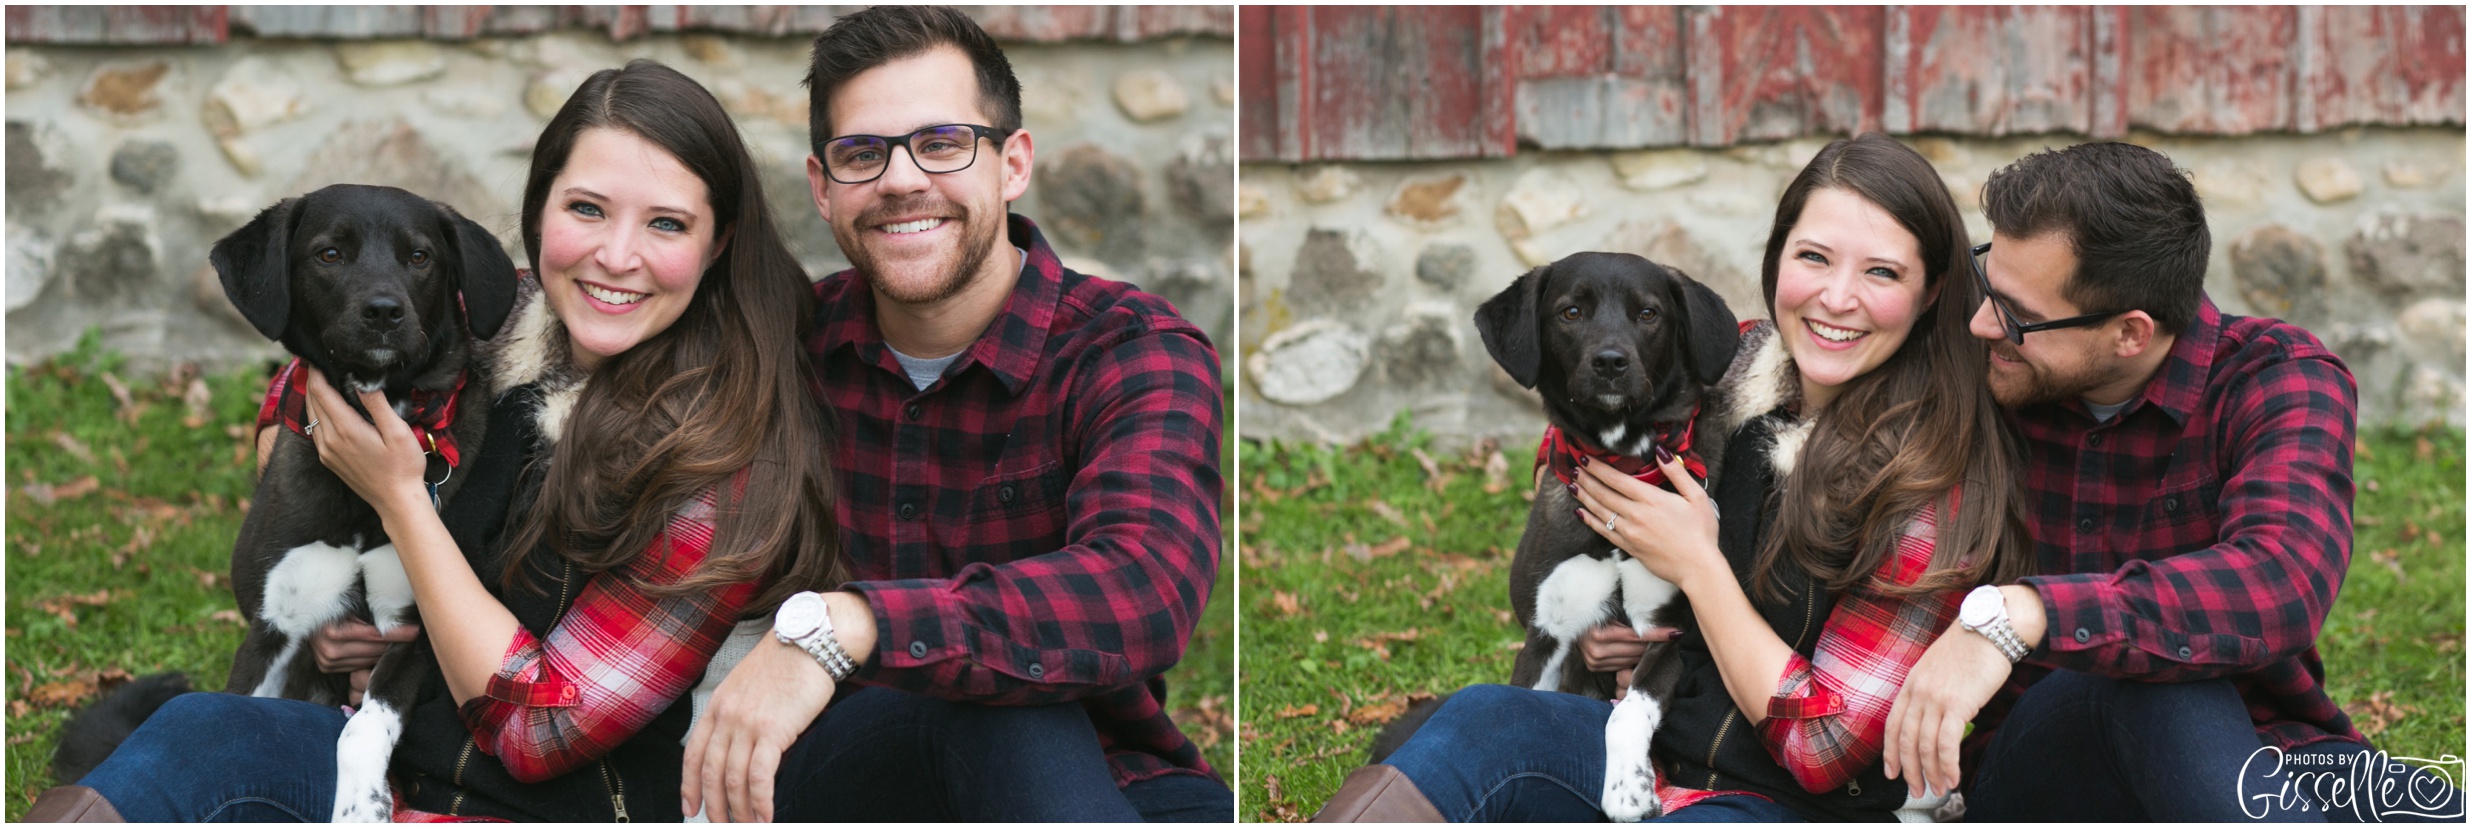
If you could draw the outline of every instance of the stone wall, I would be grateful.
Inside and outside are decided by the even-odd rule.
[[[1471,323],[1474,308],[1530,267],[1582,250],[1627,251],[1671,264],[1710,284],[1745,318],[1763,316],[1758,260],[1780,191],[1826,140],[1807,139],[1713,150],[1678,149],[1625,152],[1531,152],[1496,161],[1243,165],[1238,196],[1242,228],[1240,295],[1245,372],[1240,432],[1247,438],[1351,441],[1380,428],[1400,409],[1445,439],[1532,440],[1541,429],[1541,406],[1491,363]],[[2327,134],[2206,138],[2132,134],[2130,140],[2165,153],[2196,176],[2216,241],[2206,288],[2224,312],[2284,317],[2310,329],[2344,358],[2359,381],[2363,423],[2464,422],[2465,132],[2447,128],[2356,128]],[[2019,138],[1905,138],[1937,166],[1964,212],[1973,238],[1988,239],[1977,202],[1980,183],[1995,169],[2030,151],[2085,140],[2055,135]]]
[[[531,142],[569,93],[590,72],[642,56],[662,61],[703,82],[731,110],[766,176],[763,185],[794,250],[816,278],[847,266],[807,195],[804,76],[809,38],[665,33],[614,43],[605,31],[573,30],[463,41],[238,39],[214,47],[7,46],[7,359],[18,364],[69,348],[89,326],[142,367],[189,359],[217,367],[279,354],[232,311],[205,259],[211,243],[280,198],[343,182],[397,185],[448,203],[492,228],[521,263],[517,210]],[[1039,170],[1016,210],[1037,220],[1070,266],[1138,284],[1173,301],[1231,355],[1233,45],[1224,37],[1184,36],[1129,42],[1007,43],[1006,50],[1024,85],[1025,124],[1037,140]]]

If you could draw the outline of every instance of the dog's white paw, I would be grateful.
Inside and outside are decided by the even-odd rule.
[[[1614,822],[1637,822],[1662,816],[1662,804],[1656,795],[1657,781],[1649,753],[1653,735],[1661,720],[1661,706],[1653,699],[1635,691],[1618,703],[1606,726],[1607,763],[1600,805],[1607,815]]]
[[[330,822],[391,822],[392,794],[387,782],[386,771],[392,752],[402,730],[402,717],[381,700],[370,698],[348,721],[337,742],[337,782]]]

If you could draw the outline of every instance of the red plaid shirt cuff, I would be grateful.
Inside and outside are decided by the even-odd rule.
[[[1773,719],[1806,719],[1838,714],[1845,710],[1847,704],[1841,695],[1826,688],[1818,681],[1812,663],[1797,651],[1789,655],[1789,659],[1775,695],[1769,699],[1766,717]]]

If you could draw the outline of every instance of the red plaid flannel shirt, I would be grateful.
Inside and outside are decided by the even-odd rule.
[[[560,776],[617,748],[684,695],[701,679],[706,667],[732,629],[738,614],[759,590],[756,582],[743,582],[671,598],[653,598],[615,571],[588,577],[569,610],[542,640],[520,626],[484,694],[467,700],[458,711],[483,751],[497,757],[517,781],[536,782]],[[674,583],[687,577],[706,557],[714,532],[714,494],[709,491],[673,515],[662,539],[619,571],[648,583]]]
[[[1221,393],[1216,352],[1205,336],[1158,297],[1065,269],[1031,221],[1010,216],[1009,239],[1028,256],[1008,303],[984,334],[924,392],[914,386],[874,324],[874,296],[863,277],[849,270],[818,282],[818,325],[807,344],[836,425],[839,513],[852,589],[867,598],[878,624],[878,646],[857,680],[940,697],[1014,706],[1079,700],[1090,714],[1119,785],[1170,773],[1215,774],[1165,712],[1164,672],[1181,658],[1210,593],[1219,561]]]
[[[2325,692],[2316,638],[2346,573],[2351,549],[2357,387],[2344,364],[2306,331],[2278,320],[2222,315],[2208,298],[2194,323],[2178,337],[2158,375],[2108,423],[2097,423],[2077,399],[2037,406],[2012,414],[2029,448],[2026,489],[2040,576],[2026,578],[2046,605],[2047,633],[1977,720],[1962,766],[1976,768],[1979,750],[2022,692],[2054,668],[2155,682],[2230,678],[2245,701],[2262,741],[2286,749],[2332,738],[2366,741]]]
[[[1812,658],[1793,652],[1757,732],[1768,749],[1808,792],[1819,793],[1839,788],[1883,756],[1885,725],[1895,697],[1909,671],[1932,642],[1955,620],[1964,593],[1961,589],[1905,598],[1884,593],[1866,580],[1841,595],[1819,633]],[[1878,570],[1878,579],[1897,585],[1914,585],[1927,572],[1939,538],[1937,508],[1915,515],[1895,549]]]

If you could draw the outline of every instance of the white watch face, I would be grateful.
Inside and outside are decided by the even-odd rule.
[[[2001,615],[2004,608],[2004,596],[1994,588],[1976,590],[1968,594],[1960,607],[1960,621],[1969,628],[1977,628],[1990,623]]]
[[[825,617],[826,607],[820,597],[811,593],[801,593],[784,602],[776,615],[774,629],[777,634],[794,640],[808,637],[820,626]]]

